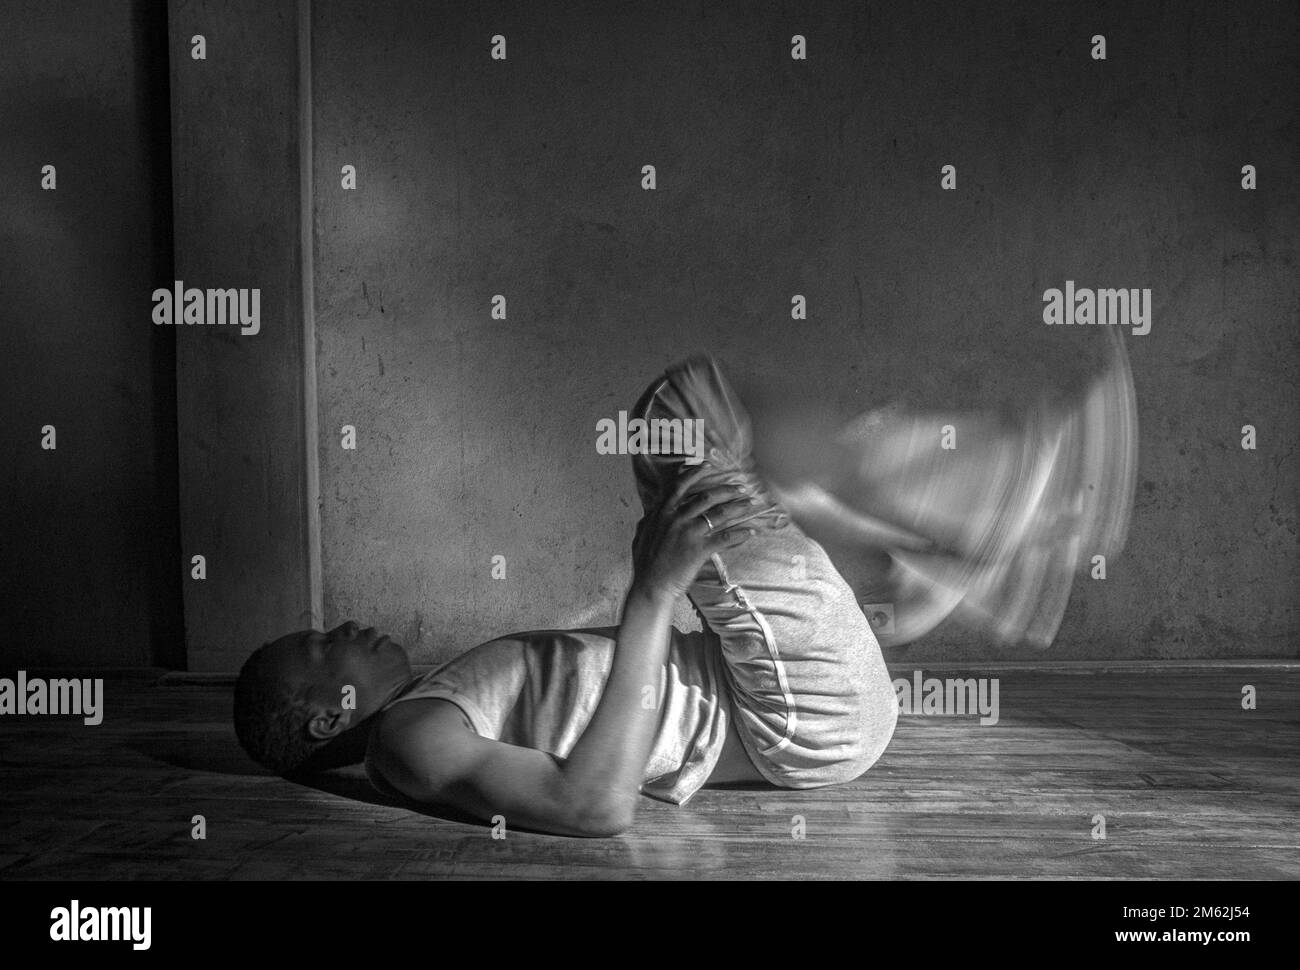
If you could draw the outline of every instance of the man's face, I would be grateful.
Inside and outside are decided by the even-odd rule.
[[[320,710],[351,711],[344,719],[354,725],[377,711],[396,688],[409,678],[411,670],[406,653],[398,643],[370,628],[362,628],[350,620],[326,633],[310,630],[289,634],[273,642],[267,649],[279,675],[293,686],[304,690],[306,699]],[[351,687],[355,709],[345,706],[346,687]]]

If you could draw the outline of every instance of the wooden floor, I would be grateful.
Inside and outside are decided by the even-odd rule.
[[[646,799],[632,832],[610,840],[576,840],[513,831],[494,841],[487,827],[446,820],[387,804],[357,777],[334,777],[317,789],[283,781],[247,763],[229,728],[230,684],[106,683],[105,721],[97,728],[54,718],[5,716],[0,722],[0,879],[593,878],[909,878],[1299,878],[1300,874],[1300,715],[1300,667],[1287,666],[972,670],[970,676],[999,676],[1001,721],[983,728],[974,717],[904,716],[884,759],[854,784],[815,791],[705,790],[680,809]],[[1259,709],[1241,710],[1243,684],[1257,688]],[[191,816],[206,816],[207,840],[191,839]],[[1094,815],[1105,815],[1105,840],[1093,839]],[[792,838],[793,816],[803,816],[807,835]],[[957,669],[926,668],[929,676],[957,676]]]

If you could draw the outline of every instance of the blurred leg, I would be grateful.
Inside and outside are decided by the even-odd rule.
[[[950,617],[1007,642],[1049,647],[1063,617],[1076,572],[1098,555],[1109,558],[1123,547],[1130,518],[1137,463],[1137,415],[1135,393],[1121,337],[1107,331],[1112,356],[1105,371],[1071,407],[1061,408],[1039,403],[1028,408],[1017,426],[988,415],[872,413],[853,423],[838,437],[848,471],[829,489],[814,481],[795,482],[776,493],[794,519],[816,534],[888,563],[870,595],[894,605],[895,630],[880,636],[886,647],[913,641]]]

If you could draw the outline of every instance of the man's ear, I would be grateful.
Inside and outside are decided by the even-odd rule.
[[[337,737],[349,728],[354,711],[337,708],[319,709],[309,720],[307,726],[307,733],[315,740],[329,740]]]

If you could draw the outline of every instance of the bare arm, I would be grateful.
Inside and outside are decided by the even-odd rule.
[[[397,706],[408,709],[382,725],[376,765],[388,780],[411,798],[452,806],[488,821],[500,815],[510,824],[568,835],[609,836],[631,826],[660,714],[658,691],[670,644],[673,601],[687,589],[709,554],[745,542],[753,530],[728,527],[748,514],[752,505],[732,486],[714,487],[685,498],[699,473],[684,476],[662,505],[640,521],[634,546],[634,578],[627,594],[609,675],[593,716],[566,759],[484,738],[466,729],[447,701],[414,702]],[[641,703],[648,687],[657,703],[649,708]],[[704,523],[702,512],[715,524],[712,530]]]

